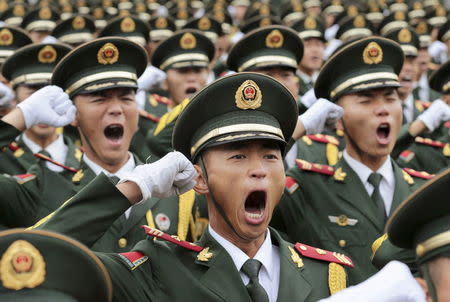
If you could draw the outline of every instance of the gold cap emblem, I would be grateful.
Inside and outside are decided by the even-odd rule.
[[[347,9],[347,15],[352,17],[357,15],[359,12],[358,8],[354,5],[349,5]]]
[[[191,33],[185,33],[180,39],[180,44],[181,48],[186,49],[192,49],[196,47],[196,41],[197,43],[195,36]]]
[[[198,22],[198,28],[203,31],[209,30],[211,27],[211,23],[208,17],[202,17]]]
[[[404,28],[398,32],[398,38],[399,42],[404,43],[410,43],[412,38],[411,32],[406,28]]]
[[[270,11],[267,5],[264,5],[260,7],[259,12],[261,16],[268,16],[270,15]]]
[[[316,20],[312,17],[307,17],[304,22],[304,28],[307,29],[316,29],[317,25]]]
[[[262,94],[260,89],[254,81],[250,80],[245,80],[237,90],[235,95],[235,99],[237,107],[244,110],[249,109],[256,109],[260,107],[262,103]]]
[[[85,19],[81,16],[77,16],[73,19],[72,24],[73,29],[78,30],[85,28]]]
[[[383,52],[380,46],[375,42],[370,42],[366,47],[363,52],[363,59],[364,63],[371,65],[372,64],[377,64],[381,62],[383,58]]]
[[[13,10],[13,14],[14,16],[23,17],[25,14],[25,9],[23,5],[17,5],[15,6],[14,6]]]
[[[436,8],[436,16],[441,16],[439,17],[446,16],[446,10],[443,8],[445,7],[439,6],[437,7]]]
[[[426,21],[422,21],[421,23],[420,21],[416,27],[416,33],[420,35],[422,35],[427,34],[428,30],[428,26]]]
[[[214,13],[214,17],[217,21],[222,22],[226,21],[225,20],[225,16],[223,12],[219,11],[218,11]]]
[[[277,30],[272,30],[266,37],[265,43],[268,48],[278,48],[282,47],[284,42],[284,38],[282,34],[279,30],[275,29]]]
[[[0,45],[5,46],[11,45],[13,42],[13,36],[10,30],[6,28],[5,28],[0,31]]]
[[[159,29],[163,29],[167,27],[168,26],[168,22],[167,22],[166,18],[162,17],[158,17],[155,21],[155,27]]]
[[[186,19],[188,18],[188,14],[186,10],[184,9],[180,10],[179,10],[177,14],[177,18],[180,19]]]
[[[46,7],[42,8],[39,12],[39,18],[42,19],[47,20],[51,18],[52,17],[52,13],[50,9],[51,8]]]
[[[9,289],[18,290],[25,288],[33,288],[45,282],[46,266],[44,259],[38,250],[29,242],[22,240],[17,240],[9,246],[3,255],[0,261],[0,278],[4,287]]]
[[[117,62],[119,58],[119,52],[117,48],[114,44],[110,43],[106,43],[105,45],[100,48],[97,54],[97,59],[99,63],[104,65],[109,64],[113,64]]]
[[[146,11],[146,7],[144,3],[137,3],[136,6],[136,11],[140,13],[144,13]]]
[[[267,18],[262,18],[259,25],[260,25],[260,27],[271,25],[272,25],[272,23],[271,19],[266,17]]]
[[[211,252],[209,252],[209,247],[206,247],[208,248],[204,248],[197,256],[197,259],[198,261],[207,262],[213,257],[213,253]]]
[[[44,63],[48,63],[48,64],[52,63],[56,60],[57,56],[57,53],[54,47],[47,45],[39,51],[38,56],[38,58],[39,62]]]
[[[361,15],[357,15],[354,20],[353,23],[354,27],[357,28],[364,28],[366,24],[364,17]]]
[[[99,8],[95,8],[93,12],[93,15],[95,19],[100,19],[104,17],[104,12],[102,8],[98,7]]]
[[[396,11],[394,15],[394,20],[400,21],[404,21],[405,20],[405,16],[404,12],[400,11]]]
[[[129,33],[127,32],[132,32],[134,31],[136,26],[134,21],[133,19],[129,17],[125,17],[121,22],[120,27],[121,31],[124,32]]]
[[[423,9],[423,6],[421,2],[419,1],[415,1],[413,5],[413,9],[415,10],[419,10]]]

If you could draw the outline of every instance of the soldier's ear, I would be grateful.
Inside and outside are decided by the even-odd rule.
[[[195,179],[196,183],[196,184],[194,187],[194,191],[199,194],[204,195],[205,195],[209,192],[206,180],[203,175],[201,167],[199,165],[195,164],[194,167],[196,169],[197,175]]]
[[[428,289],[428,286],[426,282],[423,278],[417,277],[416,280],[419,284],[423,290],[425,294],[426,298],[426,302],[433,302],[433,300]]]

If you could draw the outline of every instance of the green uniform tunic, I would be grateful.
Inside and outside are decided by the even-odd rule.
[[[334,168],[327,166],[314,166],[309,163],[304,163],[304,168],[296,167],[288,171],[287,189],[279,205],[275,211],[272,223],[274,227],[287,234],[290,241],[297,241],[346,254],[355,262],[355,269],[349,271],[349,282],[353,285],[365,280],[377,271],[370,261],[372,242],[383,234],[384,226],[384,220],[378,216],[376,207],[356,173],[352,169],[342,157]],[[425,180],[415,178],[411,183],[411,177],[404,172],[393,162],[395,181],[395,191],[390,213],[412,192]]]
[[[209,249],[200,252],[191,250],[178,244],[169,243],[165,241],[149,238],[138,243],[132,250],[139,253],[112,254],[96,253],[108,269],[114,285],[114,301],[184,301],[188,300],[209,301],[251,301],[246,289],[230,255],[206,231],[194,245]],[[39,228],[66,234],[90,246],[94,243],[111,222],[128,208],[129,202],[115,187],[113,183],[103,175],[99,175],[94,181],[63,207],[57,211],[53,217],[43,224]],[[316,301],[330,294],[329,278],[345,282],[345,274],[335,274],[331,268],[336,264],[299,256],[294,250],[293,245],[283,240],[276,230],[270,229],[273,244],[278,246],[280,255],[280,279],[277,301]],[[201,257],[202,252],[205,257]]]
[[[0,122],[0,128],[2,132],[0,140],[1,146],[2,148],[0,154],[0,173],[4,173],[13,175],[18,174],[24,174],[33,165],[37,163],[39,159],[33,155],[32,151],[27,147],[22,138],[21,132],[15,128],[3,122]],[[64,165],[70,167],[75,167],[79,165],[79,161],[81,157],[81,151],[73,142],[70,138],[64,136],[63,139],[68,148],[66,159]],[[19,139],[15,142],[15,138],[20,135]]]

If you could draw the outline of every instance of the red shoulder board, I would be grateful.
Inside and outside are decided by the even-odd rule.
[[[324,261],[329,262],[337,263],[345,266],[354,267],[352,260],[348,257],[343,254],[327,251],[322,249],[316,248],[300,243],[296,243],[295,248],[301,255],[305,257]]]
[[[294,178],[287,176],[286,179],[285,186],[286,188],[291,194],[295,192],[295,191],[299,186],[297,182]]]
[[[416,137],[414,141],[420,144],[423,144],[435,147],[443,148],[445,145],[445,143],[438,141],[432,140],[428,138]]]
[[[14,151],[18,151],[16,150],[20,149],[20,146],[15,142],[13,142],[8,145],[8,146],[10,150],[14,152]]]
[[[161,96],[157,94],[152,94],[152,98],[153,96],[155,100],[159,103],[167,105],[173,104],[171,103],[173,102],[169,99],[165,97]]]
[[[21,174],[17,175],[14,175],[13,178],[15,178],[18,183],[21,184],[25,183],[36,178],[36,175],[32,174]]]
[[[177,245],[193,251],[199,252],[203,250],[203,247],[201,247],[197,245],[190,242],[181,240],[176,236],[172,235],[172,236],[165,233],[157,229],[155,229],[145,225],[142,226],[142,227],[147,235],[158,238],[173,243]]]
[[[156,116],[151,114],[144,110],[139,110],[139,115],[144,118],[150,120],[155,123],[158,123],[160,119],[160,118]]]
[[[147,256],[140,252],[135,251],[135,252],[120,253],[119,256],[129,267],[132,271],[134,269],[143,263],[148,260],[148,256]]]
[[[53,164],[63,168],[74,173],[78,172],[78,170],[72,167],[65,166],[65,165],[56,161],[55,161],[49,157],[43,154],[39,153],[35,153],[34,156],[41,159],[52,163]]]
[[[335,145],[339,145],[339,141],[334,137],[329,135],[317,134],[313,134],[315,135],[308,135],[308,139],[309,137],[311,140],[323,143],[330,143]]]
[[[334,168],[330,166],[319,164],[311,163],[304,160],[298,159],[296,159],[296,163],[298,168],[303,170],[315,172],[328,175],[334,175]]]
[[[417,100],[415,101],[416,107],[419,111],[422,111],[429,108],[431,104],[430,102],[419,100]]]
[[[409,150],[404,150],[402,153],[401,151],[400,158],[403,160],[407,162],[411,161],[414,158],[415,154],[415,153]]]
[[[445,121],[444,125],[446,128],[450,128],[450,121],[446,122]]]
[[[410,175],[416,177],[429,180],[430,179],[434,177],[434,174],[430,174],[424,171],[417,171],[413,169],[407,168],[403,168],[404,171]]]

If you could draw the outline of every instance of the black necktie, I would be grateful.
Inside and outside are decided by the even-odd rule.
[[[248,292],[253,302],[269,302],[269,299],[267,293],[259,282],[258,275],[262,264],[260,261],[253,259],[248,259],[244,264],[240,270],[249,277],[250,281],[246,286]]]
[[[374,188],[371,198],[377,207],[380,217],[384,219],[385,223],[387,219],[384,201],[381,195],[379,186],[382,178],[382,175],[378,173],[371,173],[371,174],[368,179],[368,181]]]

